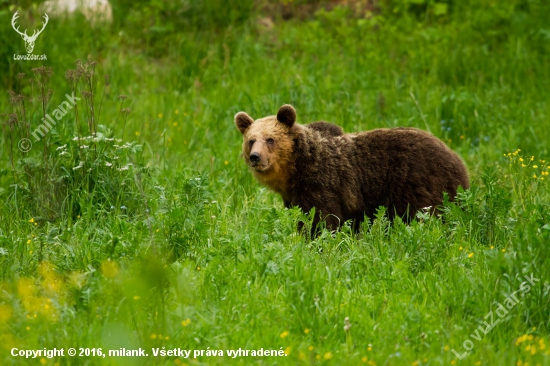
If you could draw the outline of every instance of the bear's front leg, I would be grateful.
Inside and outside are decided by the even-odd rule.
[[[322,208],[316,209],[312,224],[312,236],[317,236],[320,231],[320,227],[319,223],[324,220],[325,226],[329,231],[333,232],[338,230],[343,222],[341,213],[339,212],[333,213],[329,209],[320,207]],[[330,214],[325,214],[325,212],[331,212]]]
[[[284,200],[285,207],[289,208],[293,206],[298,206],[304,214],[309,215],[313,214],[311,230],[311,238],[315,237],[319,234],[320,230],[319,224],[322,220],[325,221],[326,227],[329,231],[334,231],[338,230],[343,222],[342,218],[343,218],[342,214],[338,208],[334,207],[328,207],[324,205],[314,204],[308,201],[295,201],[295,202]],[[304,222],[299,221],[297,226],[299,232],[303,233]]]

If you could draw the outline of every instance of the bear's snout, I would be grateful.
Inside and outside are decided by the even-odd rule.
[[[255,165],[261,160],[261,156],[258,152],[254,152],[250,154],[250,161]]]

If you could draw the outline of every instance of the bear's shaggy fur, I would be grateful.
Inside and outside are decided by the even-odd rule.
[[[418,210],[427,207],[432,207],[432,211],[443,202],[443,192],[447,193],[451,200],[456,196],[458,186],[469,188],[468,173],[461,159],[441,141],[427,132],[413,128],[383,128],[365,132],[344,134],[340,127],[326,122],[318,122],[303,126],[296,123],[296,112],[291,105],[283,105],[276,115],[254,120],[244,112],[239,112],[235,117],[235,124],[243,136],[243,157],[257,179],[282,196],[286,207],[297,206],[307,213],[315,206],[314,229],[319,219],[324,219],[329,229],[337,229],[345,221],[352,220],[356,229],[365,216],[372,219],[380,206],[385,206],[390,219],[400,215],[406,222],[414,217]]]
[[[341,127],[334,124],[323,121],[318,121],[320,122],[314,122],[307,125],[305,127],[316,130],[321,133],[324,137],[329,137],[340,136],[344,134],[344,132],[342,128]]]

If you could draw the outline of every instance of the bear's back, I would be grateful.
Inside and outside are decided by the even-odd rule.
[[[308,123],[305,127],[316,131],[320,133],[324,138],[331,137],[335,137],[344,135],[344,131],[340,126],[324,121],[317,121],[319,122]]]
[[[469,180],[467,171],[460,157],[435,136],[425,131],[414,128],[400,128],[379,129],[352,134],[355,147],[355,164],[364,180],[361,191],[370,203],[374,205],[381,205],[394,208],[397,215],[402,216],[409,210],[413,213],[422,207],[441,205],[444,191],[452,199],[456,194],[458,186],[469,189]],[[392,212],[388,213],[393,216]]]

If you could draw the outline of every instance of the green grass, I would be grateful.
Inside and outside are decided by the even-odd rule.
[[[89,136],[90,109],[85,98],[25,155],[16,148],[22,122],[9,126],[10,115],[3,115],[0,160],[0,355],[1,364],[118,365],[247,364],[496,365],[550,365],[550,210],[548,137],[550,133],[550,44],[546,3],[535,1],[452,5],[438,16],[432,2],[387,1],[378,12],[361,16],[343,8],[320,11],[308,18],[285,21],[276,17],[273,29],[259,24],[245,1],[235,2],[230,22],[211,8],[193,5],[187,17],[152,1],[109,26],[92,29],[80,19],[51,22],[36,43],[34,54],[47,53],[51,79],[32,72],[41,62],[14,62],[12,53],[24,53],[23,43],[8,24],[14,9],[1,6],[0,18],[7,47],[0,64],[2,88],[36,98],[10,104],[7,92],[0,102],[0,112],[25,114],[34,131],[44,112],[39,102],[38,80],[54,92],[45,112],[51,113],[72,90],[64,71],[76,68],[75,59],[98,60],[94,74],[81,79],[75,90],[92,90],[95,117],[92,126],[104,135],[83,150],[73,136]],[[414,126],[431,131],[462,156],[470,171],[472,188],[459,196],[458,205],[447,203],[443,219],[423,215],[411,224],[388,223],[382,215],[355,235],[347,228],[333,235],[327,232],[312,240],[296,233],[296,223],[303,218],[298,209],[285,210],[280,197],[257,184],[240,157],[241,136],[233,124],[234,113],[243,110],[255,118],[274,114],[284,102],[295,105],[300,123],[323,119],[339,124],[348,132],[395,126]],[[9,354],[12,349],[65,348],[146,349],[148,358],[82,357],[26,360]],[[495,310],[532,274],[538,280],[487,335],[478,330]],[[153,357],[153,348],[224,351],[224,357]],[[287,357],[228,357],[226,350],[285,350]],[[461,361],[452,350],[462,355],[467,339],[474,344],[470,354]],[[117,12],[124,10],[125,2],[115,2]],[[119,109],[131,108],[127,118]]]

